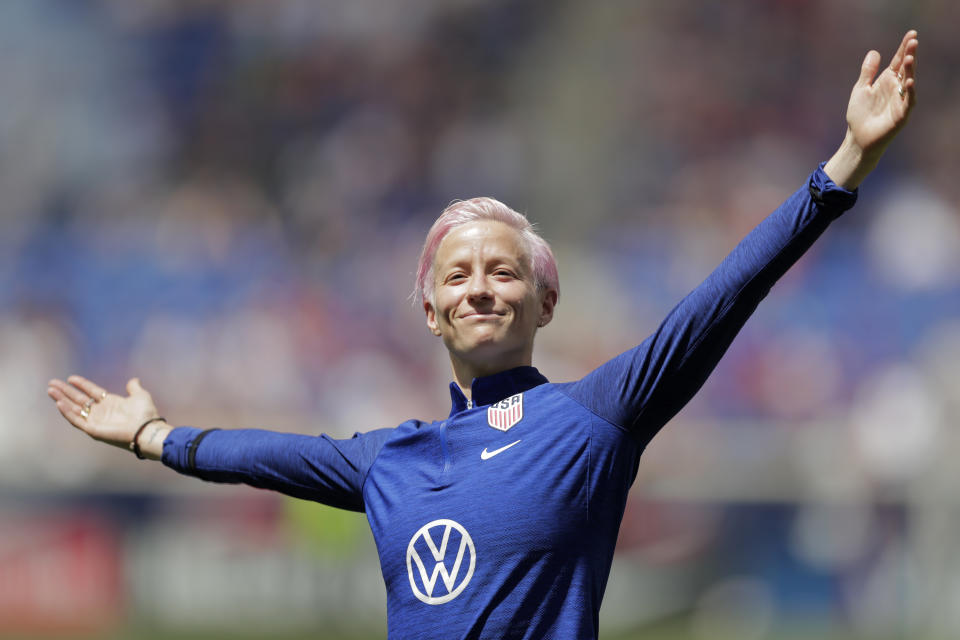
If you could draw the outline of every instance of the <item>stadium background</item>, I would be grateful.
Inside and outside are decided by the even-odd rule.
[[[0,635],[4,637],[383,638],[385,594],[364,518],[242,487],[209,486],[92,442],[64,424],[44,394],[46,379],[81,371],[116,391],[137,374],[173,423],[348,434],[447,412],[448,362],[408,298],[419,243],[434,216],[453,198],[490,194],[529,214],[556,249],[563,292],[557,318],[539,337],[535,362],[552,380],[572,379],[646,336],[672,305],[840,142],[847,96],[865,50],[881,46],[885,62],[907,26],[921,32],[920,102],[909,128],[864,185],[859,203],[774,290],[696,399],[651,444],[632,493],[600,622],[606,638],[956,637],[960,632],[960,570],[955,427],[960,406],[960,189],[957,48],[949,1],[735,0],[725,3],[480,0],[84,1],[11,0],[0,4]]]

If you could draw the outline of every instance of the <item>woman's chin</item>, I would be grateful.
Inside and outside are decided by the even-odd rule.
[[[500,346],[501,341],[497,340],[495,336],[483,336],[470,341],[471,342],[464,347],[463,351],[467,353],[488,355],[497,351]]]
[[[500,336],[491,336],[484,339],[475,339],[460,352],[463,359],[491,366],[495,369],[501,369],[508,363],[516,360],[517,354],[523,351],[514,344],[510,344]]]

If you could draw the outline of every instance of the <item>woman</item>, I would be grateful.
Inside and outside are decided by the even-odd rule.
[[[413,420],[344,440],[251,430],[206,430],[168,425],[136,378],[129,383],[127,397],[116,396],[80,376],[50,382],[48,393],[68,422],[95,438],[209,481],[245,483],[366,513],[376,541],[388,595],[389,638],[593,638],[626,498],[646,443],[696,392],[766,292],[838,215],[855,203],[857,186],[873,168],[914,107],[917,33],[908,31],[888,67],[878,74],[880,54],[868,52],[848,103],[846,136],[837,152],[798,191],[748,235],[707,280],[684,299],[649,339],[573,383],[551,384],[531,366],[534,334],[551,320],[559,293],[556,266],[548,245],[534,233],[524,217],[488,197],[455,203],[440,216],[426,238],[416,282],[430,331],[443,340],[453,366],[452,409],[447,419],[430,423]]]

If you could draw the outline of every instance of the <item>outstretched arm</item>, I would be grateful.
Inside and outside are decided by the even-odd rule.
[[[653,334],[639,346],[607,362],[581,380],[564,386],[568,395],[612,423],[630,431],[644,444],[690,400],[713,370],[731,342],[775,282],[797,261],[835,218],[855,203],[857,185],[876,165],[884,150],[905,122],[915,100],[914,93],[917,40],[915,31],[907,32],[889,67],[877,77],[879,53],[868,52],[847,109],[848,131],[839,151],[782,205],[755,228],[702,284],[681,301]]]
[[[96,440],[129,450],[135,439],[144,458],[160,460],[178,472],[216,482],[243,483],[350,510],[364,511],[362,488],[366,473],[393,429],[375,430],[346,440],[252,429],[228,430],[213,429],[204,431],[190,427],[174,428],[159,418],[153,399],[136,378],[127,383],[128,397],[112,394],[86,378],[74,375],[63,381],[55,378],[48,383],[48,394],[67,421]]]
[[[885,149],[904,125],[916,101],[915,82],[918,33],[911,29],[904,36],[888,67],[877,75],[881,60],[880,54],[873,50],[867,53],[862,65],[860,75],[852,90],[846,114],[847,131],[841,146],[824,167],[824,171],[838,185],[849,190],[854,190],[876,166]]]
[[[49,382],[47,392],[63,416],[71,424],[96,440],[132,451],[134,437],[142,455],[146,458],[157,460],[161,458],[163,442],[172,427],[160,418],[152,398],[135,377],[127,383],[128,397],[110,393],[95,383],[81,376],[73,375],[65,381],[54,379]],[[150,421],[139,433],[140,427]]]

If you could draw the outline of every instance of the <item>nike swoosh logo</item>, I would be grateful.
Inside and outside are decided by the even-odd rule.
[[[492,451],[488,451],[485,447],[481,453],[481,460],[487,460],[491,458],[521,442],[521,440],[517,440],[517,441]]]

